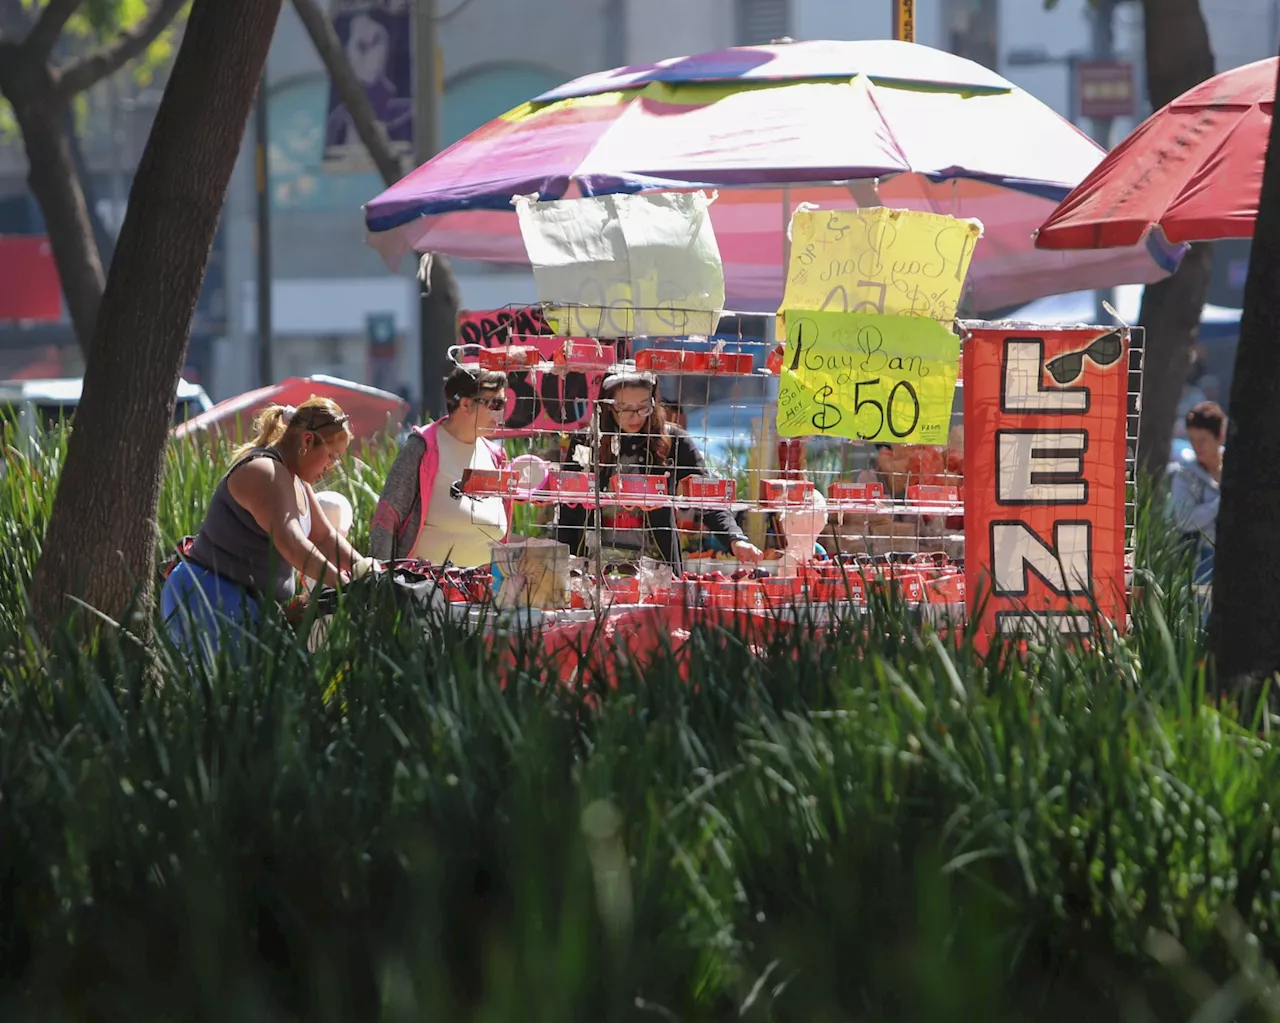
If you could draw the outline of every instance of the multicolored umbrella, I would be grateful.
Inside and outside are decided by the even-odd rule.
[[[739,311],[772,311],[782,298],[788,222],[800,202],[831,209],[881,205],[980,218],[986,228],[969,275],[970,307],[985,312],[1060,292],[1158,280],[1174,270],[1181,251],[1156,242],[1104,253],[1047,253],[1034,248],[1033,229],[1104,156],[1098,145],[1037,100],[979,64],[921,45],[895,41],[785,43],[734,49],[588,75],[534,99],[473,132],[366,204],[369,241],[393,268],[413,249],[497,263],[529,265],[511,198],[535,192],[542,200],[645,190],[720,189],[711,213],[725,267],[727,303]]]
[[[1038,231],[1037,246],[1043,250],[1103,249],[1133,245],[1156,233],[1177,243],[1253,237],[1276,91],[1278,58],[1271,58],[1229,70],[1196,86],[1145,120],[1069,195]]]

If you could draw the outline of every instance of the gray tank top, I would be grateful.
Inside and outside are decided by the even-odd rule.
[[[283,463],[280,454],[273,448],[254,448],[231,467],[219,482],[191,551],[191,560],[224,578],[282,602],[293,597],[295,590],[293,570],[249,512],[229,492],[228,478],[239,467],[256,458],[265,457]],[[310,534],[311,512],[309,505],[301,522],[304,533]]]

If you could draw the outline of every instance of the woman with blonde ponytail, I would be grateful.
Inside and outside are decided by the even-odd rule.
[[[160,604],[169,631],[179,645],[213,654],[227,618],[238,624],[257,624],[263,598],[283,603],[294,595],[294,571],[333,587],[373,568],[372,560],[360,556],[334,527],[319,505],[312,486],[344,455],[351,441],[349,418],[331,399],[313,396],[297,407],[271,405],[256,417],[253,439],[236,451],[230,468],[219,482],[202,526],[190,549],[166,580]]]

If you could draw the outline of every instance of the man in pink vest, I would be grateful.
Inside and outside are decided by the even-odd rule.
[[[508,385],[504,373],[456,368],[445,382],[446,417],[414,430],[403,445],[387,477],[372,523],[370,543],[372,557],[383,561],[413,559],[469,567],[490,563],[490,542],[507,539],[511,521],[511,503],[499,497],[472,497],[461,493],[458,486],[465,469],[495,469],[505,467],[508,461],[501,447],[488,437],[502,421]]]

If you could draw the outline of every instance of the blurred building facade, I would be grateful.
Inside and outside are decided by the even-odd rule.
[[[390,272],[365,244],[361,206],[384,187],[371,169],[335,168],[324,161],[329,107],[329,80],[291,4],[285,4],[268,65],[272,227],[273,374],[326,372],[412,391],[418,378],[417,287],[409,264]],[[446,145],[519,103],[563,81],[600,68],[779,38],[886,38],[891,34],[892,0],[543,0],[438,0],[444,67],[442,142]],[[1040,0],[916,0],[916,41],[987,63],[1065,115],[1073,115],[1071,60],[1089,53],[1093,44],[1088,0],[1061,0],[1049,10]],[[251,125],[230,189],[192,339],[187,372],[219,399],[257,385],[255,184]],[[93,91],[81,122],[81,154],[92,203],[108,236],[118,229],[130,183],[160,95],[159,83],[143,89],[123,73]],[[1280,35],[1280,0],[1201,0],[1219,70],[1274,55]],[[80,371],[68,322],[14,325],[0,316],[0,377],[22,364]],[[0,235],[40,235],[44,227],[27,188],[25,159],[19,142],[0,138]],[[459,262],[455,267],[466,306],[484,308],[534,299],[530,274]],[[1120,0],[1114,14],[1114,54],[1133,63],[1139,103],[1135,118],[1117,119],[1111,138],[1120,140],[1147,111],[1143,94],[1141,6],[1134,0]],[[1248,245],[1234,247],[1216,263],[1213,302],[1238,305]],[[394,348],[380,342],[375,367],[370,324],[394,326]],[[379,0],[393,7],[407,0]]]

